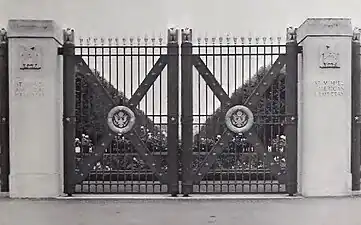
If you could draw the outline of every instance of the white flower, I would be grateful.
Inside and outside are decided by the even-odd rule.
[[[272,151],[272,147],[270,146],[268,146],[268,152],[271,152]]]

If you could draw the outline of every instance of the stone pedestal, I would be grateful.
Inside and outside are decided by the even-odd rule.
[[[62,41],[62,32],[53,21],[45,20],[10,20],[8,26],[9,50],[9,68],[10,132],[10,197],[21,198],[56,197],[62,193],[62,152],[62,67],[61,56],[57,56],[57,49]]]
[[[299,61],[299,95],[298,103],[299,117],[298,121],[299,165],[299,191],[304,196],[340,196],[350,194],[351,190],[351,56],[352,28],[350,19],[308,19],[297,29],[297,40],[304,49]]]

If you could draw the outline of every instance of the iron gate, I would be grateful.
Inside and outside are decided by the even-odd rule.
[[[90,45],[90,38],[85,46],[82,39],[79,46],[74,46],[72,40],[73,34],[69,29],[64,37],[66,41],[62,49],[64,57],[64,120],[65,152],[65,193],[77,193],[170,193],[174,195],[178,194],[178,164],[177,160],[178,140],[178,55],[177,30],[169,30],[168,43],[164,44],[162,39],[145,39],[143,44],[141,39],[131,39],[128,44],[125,39],[121,46],[118,39],[109,39],[106,46],[104,38],[100,40],[100,46],[94,38],[94,45]],[[128,130],[122,135],[117,135],[117,131]],[[94,69],[89,68],[91,64]]]
[[[279,38],[277,44],[266,44],[267,38],[255,39],[256,44],[252,44],[252,38],[247,39],[249,43],[245,44],[246,39],[228,38],[198,39],[194,46],[191,42],[191,31],[183,38],[182,51],[182,119],[183,167],[185,175],[183,182],[183,194],[198,193],[258,193],[287,192],[291,194],[296,193],[297,157],[297,129],[296,125],[297,113],[297,55],[300,49],[295,41],[294,30],[289,30],[289,43],[281,46]]]
[[[274,193],[287,192],[292,195],[297,192],[297,56],[300,50],[296,43],[293,29],[288,30],[288,42],[285,46],[272,40],[255,38],[255,45],[250,38],[248,45],[243,38],[197,39],[198,44],[192,45],[192,29],[181,29],[181,46],[178,42],[178,29],[169,29],[167,43],[161,38],[134,38],[119,40],[80,39],[80,45],[74,46],[74,33],[70,30],[65,31],[63,47],[59,49],[64,58],[64,145],[65,193],[169,193],[174,196],[181,192],[185,197],[192,193]],[[180,69],[182,78],[177,77]]]
[[[10,172],[9,163],[9,125],[8,121],[9,115],[9,86],[8,82],[9,78],[8,71],[8,42],[6,33],[5,29],[1,29],[0,32],[0,91],[1,89],[0,96],[0,192],[9,192],[9,170]]]

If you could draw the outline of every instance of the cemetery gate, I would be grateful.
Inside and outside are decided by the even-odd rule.
[[[301,50],[295,39],[295,29],[289,28],[287,34],[287,44],[281,45],[281,39],[263,38],[199,38],[192,42],[192,29],[169,29],[167,40],[153,38],[107,39],[80,39],[80,45],[74,45],[74,31],[64,30],[64,44],[58,51],[64,58],[64,165],[65,193],[70,195],[74,193],[168,193],[174,196],[181,194],[185,196],[195,193],[286,193],[293,195],[297,190],[297,57]]]

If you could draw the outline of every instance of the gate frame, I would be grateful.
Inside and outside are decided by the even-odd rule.
[[[352,191],[356,191],[360,190],[360,166],[361,156],[360,152],[361,144],[361,118],[361,110],[360,97],[361,91],[360,84],[361,80],[360,78],[361,74],[360,63],[360,30],[357,28],[355,28],[353,33],[352,44],[352,60],[351,64],[352,68],[352,74],[351,91],[352,95],[351,106],[352,115],[351,128],[351,135],[352,139],[351,144],[351,163],[352,185]]]
[[[168,34],[167,53],[160,56],[158,60],[147,74],[127,103],[123,103],[132,109],[136,107],[154,83],[166,66],[168,71],[167,88],[168,95],[167,106],[168,111],[167,120],[167,143],[168,155],[167,159],[169,171],[157,171],[156,161],[146,146],[137,134],[135,126],[132,130],[124,135],[128,137],[139,154],[158,177],[161,183],[167,184],[168,192],[172,196],[176,196],[179,192],[179,172],[179,165],[177,159],[179,145],[178,144],[178,134],[179,114],[178,110],[179,100],[179,81],[178,83],[179,75],[178,69],[179,51],[178,36],[179,30],[174,28],[168,28]],[[58,54],[63,56],[63,67],[64,75],[63,82],[64,114],[63,118],[64,130],[64,192],[70,197],[75,191],[75,185],[86,179],[91,167],[92,163],[103,154],[105,149],[113,139],[116,134],[112,131],[107,129],[100,138],[101,144],[96,145],[94,150],[95,154],[86,158],[87,163],[83,162],[80,171],[76,172],[75,155],[74,149],[75,149],[76,126],[75,103],[75,78],[77,73],[84,75],[89,74],[94,75],[84,60],[81,55],[75,55],[74,34],[74,30],[67,28],[64,32],[64,43],[63,47],[58,49]],[[113,99],[109,93],[98,85],[99,81],[95,76],[88,76],[94,81],[90,85],[104,92],[108,99],[114,106],[118,105],[117,100]],[[106,124],[106,117],[104,121]]]
[[[0,179],[1,183],[0,188],[1,188],[0,192],[9,192],[9,176],[10,172],[9,155],[9,93],[9,82],[8,59],[8,45],[7,32],[5,29],[1,29],[0,32],[0,91],[1,89],[0,98],[0,159],[0,166],[1,164]]]
[[[200,75],[221,103],[222,117],[228,109],[239,103],[233,102],[214,77],[211,72],[199,56],[193,55],[192,40],[192,29],[182,29],[181,34],[182,38],[181,51],[182,81],[182,113],[181,117],[182,131],[182,144],[183,148],[182,163],[183,166],[182,191],[183,196],[189,196],[192,192],[193,183],[199,183],[223,150],[222,146],[224,142],[227,142],[232,133],[226,129],[210,152],[209,152],[196,171],[191,169],[193,154],[192,146],[193,142],[192,119],[193,121],[193,66],[198,70]],[[297,117],[298,67],[298,54],[302,52],[302,47],[298,46],[296,38],[296,29],[290,26],[287,30],[286,54],[280,54],[276,62],[272,64],[271,68],[257,86],[253,90],[251,94],[243,104],[251,107],[255,107],[257,101],[275,80],[270,74],[279,73],[283,66],[286,66],[285,90],[285,122],[286,147],[287,145],[286,156],[287,167],[286,180],[287,178],[286,189],[287,193],[292,197],[297,191]],[[251,143],[262,143],[259,138],[257,132],[250,131],[245,135],[252,140]],[[265,145],[255,145],[258,151],[265,153]],[[265,159],[269,165],[269,158],[267,155]],[[261,83],[267,84],[266,89]],[[212,87],[209,83],[213,83]]]

